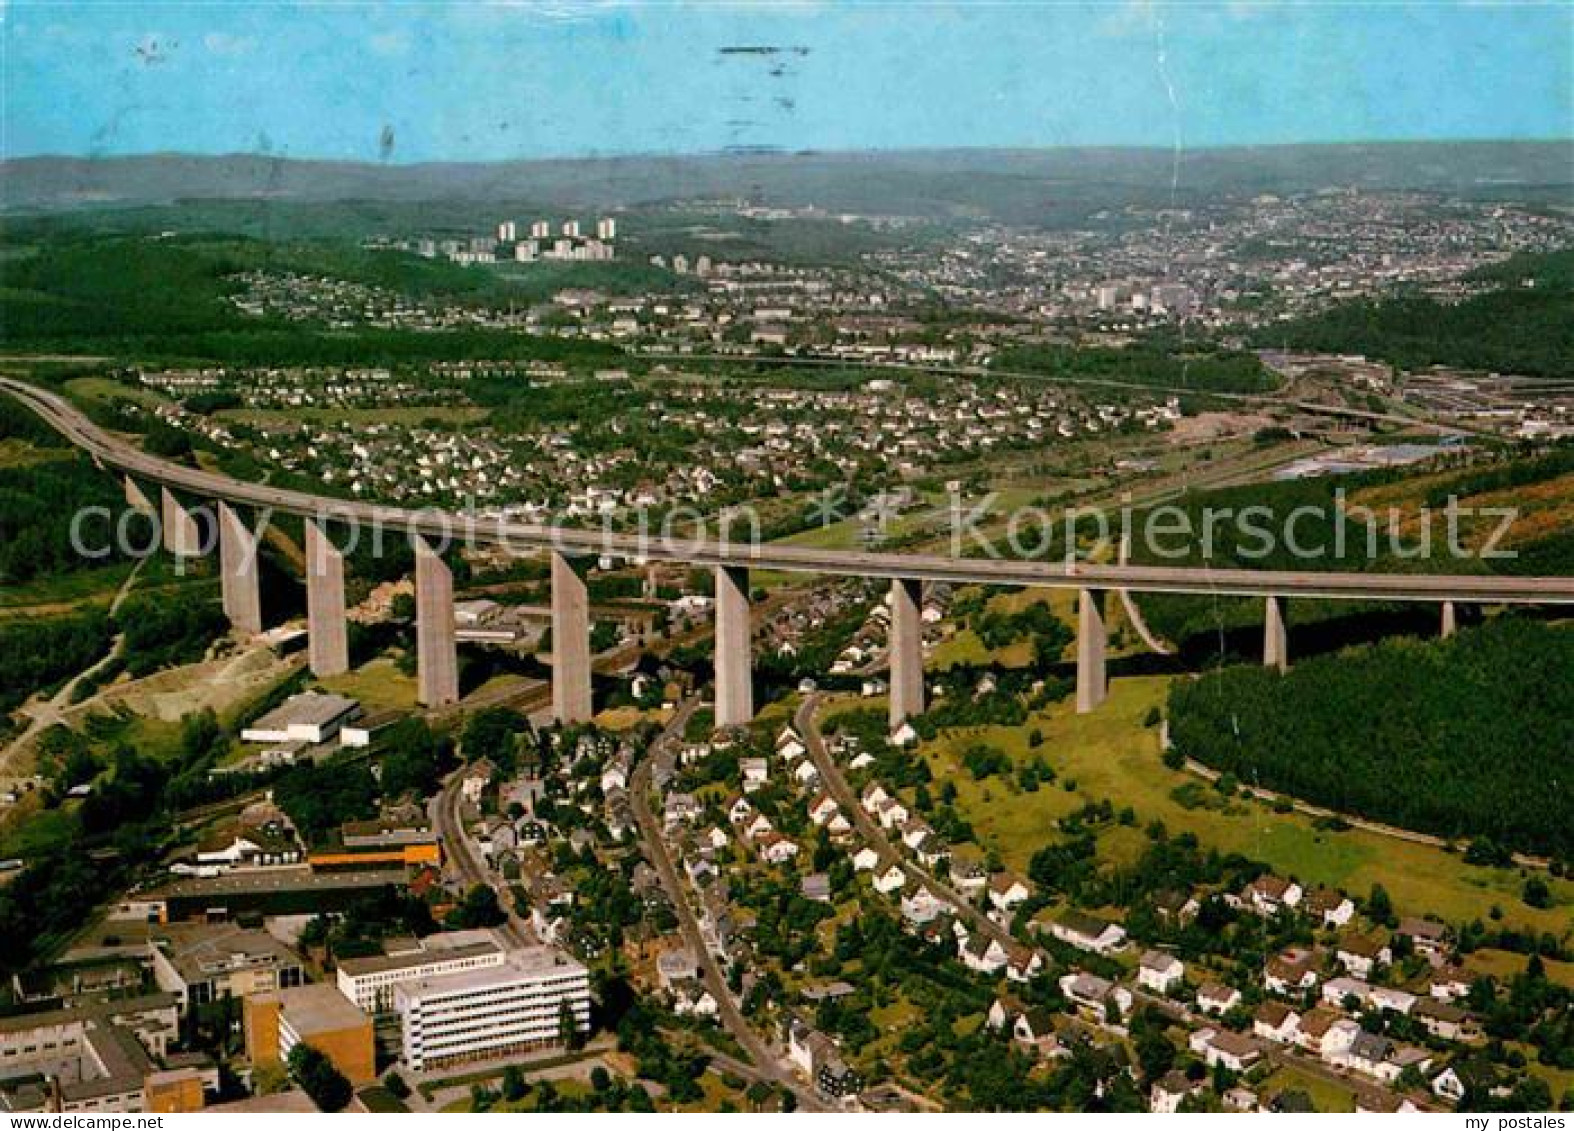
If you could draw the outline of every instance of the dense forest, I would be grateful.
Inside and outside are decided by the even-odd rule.
[[[1259,333],[1260,346],[1362,355],[1379,358],[1408,369],[1439,365],[1543,377],[1566,377],[1574,373],[1574,319],[1568,315],[1574,304],[1574,250],[1540,255],[1521,255],[1477,274],[1480,281],[1497,285],[1459,303],[1444,303],[1422,295],[1346,302],[1295,322],[1275,324]]]
[[[87,507],[104,507],[117,514],[124,509],[124,500],[114,478],[104,474],[66,448],[62,439],[42,419],[9,396],[0,395],[0,441],[23,440],[44,457],[0,468],[0,584],[19,584],[38,578],[111,563],[120,556],[86,560],[71,546],[72,517]],[[86,522],[82,528],[83,542],[94,547],[113,546],[112,518]],[[128,521],[126,531],[131,545],[146,545],[150,536],[147,521],[138,517]]]
[[[82,460],[68,459],[0,469],[0,584],[16,584],[127,560],[118,550],[114,523],[126,504],[115,479]],[[138,514],[126,519],[127,547],[148,547],[152,536],[149,522]],[[72,544],[71,534],[78,513],[89,516],[78,524],[83,547],[93,551],[109,549],[108,557],[83,557]]]
[[[1170,733],[1179,752],[1249,783],[1286,792],[1313,803],[1449,838],[1484,838],[1510,849],[1574,859],[1574,702],[1574,630],[1506,616],[1445,641],[1395,640],[1303,662],[1285,674],[1254,666],[1227,667],[1195,681],[1178,681],[1170,693]]]
[[[370,364],[474,358],[615,361],[624,355],[613,346],[480,328],[431,332],[363,328],[346,332],[281,319],[247,317],[227,301],[238,273],[259,268],[320,274],[382,286],[399,277],[405,290],[460,302],[495,297],[478,279],[507,290],[495,277],[392,252],[383,259],[357,249],[335,245],[280,245],[233,237],[91,237],[63,229],[37,247],[11,242],[6,287],[0,294],[0,341],[13,350],[92,352],[170,359],[206,359],[241,364]]]
[[[71,616],[21,618],[0,622],[0,714],[7,713],[22,703],[36,690],[49,687],[95,663],[109,650],[110,624],[103,611],[91,609]]]
[[[1253,354],[1227,351],[1178,353],[1148,345],[1123,349],[1061,346],[1021,347],[1000,351],[991,366],[1003,372],[1025,372],[1060,378],[1099,380],[1172,389],[1230,393],[1262,393],[1274,391],[1279,382]]]

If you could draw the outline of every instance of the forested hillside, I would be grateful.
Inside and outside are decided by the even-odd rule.
[[[1574,859],[1574,699],[1574,629],[1505,616],[1445,641],[1393,640],[1303,662],[1284,674],[1250,664],[1218,670],[1196,681],[1178,680],[1170,691],[1170,734],[1180,753],[1246,781],[1331,808],[1447,837],[1488,839],[1514,850]]]
[[[115,478],[99,470],[72,449],[65,447],[61,438],[36,415],[8,395],[0,394],[0,441],[24,440],[38,457],[13,466],[0,465],[0,584],[14,585],[126,560],[114,547],[113,523],[126,506]],[[85,558],[72,546],[71,534],[74,517],[88,508],[105,508],[78,525],[84,546],[111,548],[108,557]],[[150,536],[148,523],[137,516],[126,523],[127,545],[147,546]]]
[[[0,341],[7,349],[269,364],[363,364],[484,357],[607,360],[623,356],[616,347],[481,328],[426,332],[369,328],[333,331],[307,323],[244,315],[227,301],[239,272],[262,269],[323,275],[455,302],[505,301],[511,286],[499,276],[393,252],[372,253],[340,244],[274,244],[230,236],[95,236],[62,227],[36,226],[7,232],[2,249],[8,254],[5,288],[0,289]]]
[[[1093,379],[1171,389],[1188,389],[1200,392],[1261,393],[1274,390],[1279,382],[1251,353],[1221,351],[1171,352],[1151,346],[1135,346],[1125,349],[1058,346],[1024,346],[1001,351],[992,361],[992,368],[1004,372],[1024,372],[1069,379]]]
[[[1221,568],[1366,572],[1493,573],[1538,576],[1574,574],[1574,445],[1564,445],[1533,456],[1490,458],[1460,456],[1456,467],[1395,470],[1248,485],[1193,493],[1174,504],[1184,509],[1193,538],[1144,539],[1145,511],[1134,517],[1131,560],[1148,565],[1209,565]],[[1262,602],[1236,598],[1143,593],[1138,598],[1150,628],[1176,644],[1261,624]],[[1512,505],[1518,516],[1492,552],[1513,556],[1477,557],[1497,527],[1497,517],[1478,513],[1459,519],[1460,542],[1473,552],[1460,558],[1449,550],[1445,510],[1452,496],[1465,508]],[[1290,622],[1302,624],[1363,611],[1355,602],[1302,601],[1290,605]],[[1235,518],[1253,506],[1267,511],[1249,525],[1277,532],[1269,543],[1244,530]],[[1431,512],[1430,554],[1413,556],[1421,541],[1418,513],[1423,506]],[[1364,507],[1373,514],[1377,534],[1374,542],[1360,512],[1347,509],[1342,542],[1339,534],[1340,494],[1347,508]],[[1230,517],[1214,525],[1207,555],[1201,538],[1207,512]],[[1299,508],[1293,548],[1283,535],[1287,518]],[[1319,552],[1297,554],[1295,547]]]
[[[1261,346],[1370,356],[1410,369],[1439,365],[1544,377],[1567,377],[1574,374],[1574,254],[1573,249],[1542,256],[1522,255],[1481,273],[1480,280],[1495,284],[1495,288],[1458,303],[1445,303],[1423,296],[1343,303],[1297,322],[1276,324],[1258,335]]]

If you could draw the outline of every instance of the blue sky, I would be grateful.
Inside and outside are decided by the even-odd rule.
[[[1321,141],[1574,136],[1574,5],[1270,3],[783,3],[759,5],[652,2],[290,4],[259,2],[156,4],[0,0],[4,53],[3,147],[7,156],[175,151],[417,161],[711,151],[740,145],[848,150],[963,146],[1224,145]]]

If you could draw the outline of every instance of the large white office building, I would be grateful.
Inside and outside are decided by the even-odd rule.
[[[417,1072],[551,1044],[560,1041],[564,1006],[572,1013],[576,1027],[581,1034],[589,1030],[590,992],[588,970],[581,964],[551,947],[541,946],[510,951],[505,962],[500,965],[400,982],[393,988],[394,1004],[400,1018],[403,1064]]]

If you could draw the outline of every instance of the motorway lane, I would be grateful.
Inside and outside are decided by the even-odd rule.
[[[0,384],[64,435],[108,465],[201,495],[291,513],[410,531],[437,538],[702,565],[724,565],[807,573],[1065,588],[1090,588],[1229,596],[1484,603],[1574,603],[1574,577],[1395,575],[1308,571],[1269,571],[1053,562],[827,550],[780,544],[753,545],[696,539],[665,538],[556,527],[339,500],[237,480],[157,459],[102,431],[63,398],[7,377]]]

